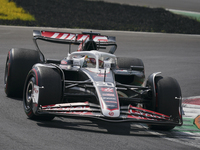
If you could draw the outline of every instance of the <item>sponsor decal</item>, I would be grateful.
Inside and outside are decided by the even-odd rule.
[[[110,111],[108,114],[111,116],[114,116],[114,112]]]
[[[107,105],[109,104],[106,105],[108,110],[111,110],[111,107],[113,110],[113,108],[117,109],[116,106],[117,105]]]
[[[39,92],[37,88],[34,88],[34,89],[35,94],[39,94],[37,93]]]
[[[114,94],[106,93],[107,94],[103,93],[102,96],[109,96],[114,97],[115,95]]]
[[[113,88],[101,88],[101,91],[106,92],[114,92]]]
[[[97,36],[93,35],[93,40],[96,41],[100,41],[107,42],[108,40],[106,36]]]
[[[112,100],[116,100],[116,98],[110,97],[102,97],[102,99],[104,99],[107,100],[105,99]]]
[[[66,66],[67,62],[68,61],[63,60],[62,59],[61,64],[65,64]]]
[[[105,77],[104,76],[104,74],[97,74],[97,76],[101,77]],[[106,78],[108,76],[106,75],[105,75]]]
[[[85,34],[87,35],[81,34],[65,33],[56,32],[46,31],[42,31],[41,34],[42,36],[51,38],[62,39],[71,40],[84,41],[88,39],[89,37],[89,35]],[[100,41],[105,42],[109,41],[108,40],[106,36],[97,36],[93,35],[92,37],[95,42]]]
[[[107,103],[118,103],[115,101],[104,101]]]
[[[123,72],[129,72],[126,70],[117,70]]]
[[[33,102],[34,103],[38,104],[39,92],[39,86],[35,85],[34,84],[33,94],[31,95]]]
[[[114,87],[114,84],[110,82],[96,82],[96,85],[99,86],[103,86]]]

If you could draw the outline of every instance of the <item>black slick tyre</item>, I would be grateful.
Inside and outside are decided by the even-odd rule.
[[[124,69],[130,69],[131,66],[140,66],[144,67],[144,65],[141,59],[137,58],[133,58],[121,57],[117,57],[117,64],[119,68]]]
[[[179,85],[176,79],[170,77],[166,77],[164,78],[159,76],[155,78],[156,97],[156,106],[154,111],[170,116],[173,120],[173,121],[178,122],[180,118],[181,114],[182,113],[180,108],[181,106],[180,102],[181,94],[181,90]],[[176,126],[174,125],[170,126],[166,125],[149,125],[149,128],[155,130],[170,130],[174,128]]]
[[[18,49],[14,48],[16,49],[11,49],[8,53],[7,59],[6,62],[4,78],[4,87],[6,95],[10,97],[22,97],[23,93],[23,89],[25,80],[28,73],[31,69],[33,65],[39,62],[41,62],[40,60],[40,56],[39,51],[35,50],[23,49]]]
[[[56,68],[49,65],[48,66],[43,65],[41,66],[34,66],[32,70],[29,73],[27,77],[24,89],[23,100],[23,104],[24,110],[26,114],[30,119],[37,120],[51,120],[55,117],[53,115],[43,114],[39,114],[38,111],[39,106],[50,105],[60,103],[62,98],[62,83],[61,76],[59,72]],[[33,103],[34,86],[35,85],[39,87],[39,96],[37,102],[38,103]]]
[[[143,84],[145,76],[144,73],[144,65],[142,60],[137,58],[131,58],[121,57],[117,57],[117,68],[120,70],[131,70],[138,71],[142,73],[142,77],[140,74],[140,76],[132,75],[115,75],[115,80],[120,83],[125,84],[136,85],[141,86]],[[135,68],[130,68],[133,67]]]

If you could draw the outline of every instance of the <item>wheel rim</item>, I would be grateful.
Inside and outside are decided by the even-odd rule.
[[[32,96],[34,88],[34,84],[32,80],[30,80],[27,86],[26,91],[26,100],[25,101],[26,105],[26,109],[28,110],[32,108]]]

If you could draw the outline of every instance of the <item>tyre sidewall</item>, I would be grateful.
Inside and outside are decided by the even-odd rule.
[[[8,53],[6,64],[4,80],[5,90],[5,94],[6,92],[7,96],[14,97],[22,97],[23,93],[23,89],[26,77],[28,73],[31,69],[33,65],[41,61],[40,60],[39,52],[35,50],[19,49],[11,49]],[[7,77],[6,76],[6,70],[7,72]],[[6,81],[6,77],[7,79]]]
[[[157,94],[157,104],[156,111],[167,115],[172,116],[172,118],[179,118],[180,108],[180,100],[175,98],[181,98],[181,92],[180,87],[176,79],[169,77],[165,77],[167,78],[161,78],[161,79],[157,81],[157,88],[156,86]]]
[[[173,121],[174,122],[179,123],[181,119],[182,121],[182,116],[181,99],[181,90],[179,85],[176,79],[170,77],[166,77],[164,78],[159,76],[155,78],[155,82],[156,96],[155,110],[154,111],[170,116],[170,117]],[[150,129],[157,130],[170,130],[174,128],[176,126],[174,125],[148,125]]]

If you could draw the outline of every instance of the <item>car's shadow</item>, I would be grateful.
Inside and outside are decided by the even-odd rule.
[[[143,136],[156,137],[156,135],[153,135],[145,131],[147,130],[147,129],[140,127],[134,125],[128,122],[124,123],[113,123],[96,120],[88,120],[70,119],[66,119],[64,118],[63,120],[59,120],[47,121],[37,121],[38,126],[42,127],[55,128],[61,129],[72,130],[87,132],[101,133],[106,134],[125,135]]]
[[[170,131],[163,131],[155,130],[157,131],[150,130],[146,127],[144,127],[144,125],[137,124],[133,124],[128,122],[124,123],[112,123],[99,120],[94,120],[90,119],[84,120],[86,119],[74,119],[70,118],[56,117],[54,120],[50,121],[33,121],[38,124],[37,125],[41,127],[56,128],[60,129],[73,130],[86,132],[90,132],[106,134],[125,135],[133,136],[137,136],[156,137],[162,137],[175,138],[177,137],[183,139],[195,139],[196,137],[197,136],[186,132],[179,132],[175,130],[177,129]],[[18,101],[22,101],[22,98],[13,98],[7,97],[7,98]]]
[[[152,135],[147,132],[144,132],[148,129],[142,128],[138,128],[137,126],[131,125],[132,124],[128,122],[124,123],[112,123],[99,120],[87,119],[74,119],[70,118],[56,117],[54,120],[50,121],[34,121],[41,127],[55,128],[62,129],[67,129],[81,131],[91,132],[107,134],[129,135],[148,136],[154,136],[156,135]],[[15,98],[7,97],[7,98],[18,101],[23,101],[22,98]]]
[[[5,98],[8,99],[14,100],[17,101],[23,101],[23,98],[21,97],[12,97],[6,96],[6,94],[4,93],[2,94],[5,94]]]
[[[127,122],[125,123],[114,123],[106,122],[98,120],[88,120],[72,119],[64,118],[63,120],[61,119],[56,119],[52,121],[37,121],[37,125],[41,127],[55,128],[60,129],[73,130],[77,131],[90,132],[101,134],[124,135],[127,136],[150,137],[160,137],[173,139],[177,138],[181,138],[183,140],[195,140],[197,136],[186,132],[178,132],[175,130],[168,131],[152,130],[148,129],[146,125],[140,124],[135,123],[135,124]]]

